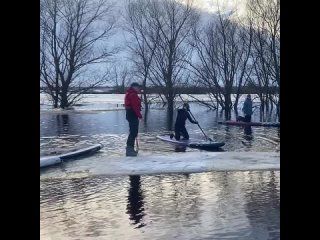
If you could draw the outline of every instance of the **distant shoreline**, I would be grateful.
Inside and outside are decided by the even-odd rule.
[[[279,88],[277,87],[260,88],[256,87],[242,87],[239,91],[235,86],[230,93],[235,94],[257,94],[261,93],[268,94],[266,93],[273,94],[278,94],[279,92]],[[97,87],[90,89],[86,92],[83,94],[124,94],[127,89],[127,87],[122,87],[118,86],[120,87]],[[202,87],[178,87],[173,90],[176,94],[205,94],[212,93],[212,91],[209,91],[208,88]],[[155,94],[167,92],[165,88],[157,87],[147,87],[146,89],[146,93],[149,94]],[[45,88],[40,88],[40,93],[44,93],[45,92]],[[214,93],[218,93],[222,91],[214,90],[213,89]],[[224,89],[221,90],[224,91]]]

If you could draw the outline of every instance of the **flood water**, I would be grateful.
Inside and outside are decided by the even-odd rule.
[[[280,171],[232,171],[186,174],[127,176],[114,176],[96,175],[90,176],[74,175],[77,169],[73,169],[73,174],[68,174],[68,163],[40,172],[40,239],[280,239]],[[105,147],[95,155],[107,160],[111,157],[123,156],[128,130],[128,124],[123,110],[102,109],[94,109],[95,104],[81,106],[84,111],[42,111],[40,115],[40,155],[47,155],[57,148],[66,149],[84,144],[102,143]],[[221,151],[241,152],[245,151],[271,152],[280,151],[280,129],[260,127],[245,128],[217,124],[224,116],[195,104],[191,104],[191,111],[207,135],[214,140],[227,143]],[[157,134],[171,133],[172,123],[168,119],[165,109],[157,107],[151,109],[144,121],[140,122],[139,133],[139,151],[159,154],[173,152],[177,150],[171,145],[156,139]],[[196,124],[187,123],[187,128],[191,137],[202,138],[203,134]],[[252,121],[258,121],[259,114],[255,112]],[[187,148],[185,152],[201,150]]]

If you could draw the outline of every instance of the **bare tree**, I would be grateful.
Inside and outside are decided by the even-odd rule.
[[[234,77],[234,85],[236,89],[234,105],[234,110],[237,116],[238,114],[238,103],[244,86],[248,83],[253,70],[254,62],[251,57],[251,53],[253,38],[253,32],[252,23],[248,21],[248,24],[238,25],[239,29],[238,36],[238,46],[240,52],[236,53],[238,59],[238,63],[236,64],[235,71],[236,73]]]
[[[234,89],[236,87],[236,95],[235,110],[237,110],[237,105],[240,94],[240,90],[245,80],[247,79],[250,72],[248,63],[249,61],[252,39],[252,33],[250,25],[246,27],[241,25],[230,18],[231,14],[224,14],[219,10],[211,22],[202,29],[195,29],[193,33],[193,41],[189,43],[196,51],[197,55],[197,59],[190,64],[192,71],[198,78],[200,84],[207,87],[210,91],[210,94],[213,95],[217,103],[221,106],[227,120],[231,118],[231,110],[233,105],[231,97]]]
[[[247,5],[248,16],[254,25],[254,35],[252,56],[255,60],[254,71],[254,77],[251,82],[260,89],[259,96],[261,103],[260,109],[262,121],[264,118],[264,112],[268,113],[270,103],[272,108],[274,102],[276,105],[278,118],[280,122],[280,91],[278,91],[276,96],[273,92],[267,92],[272,86],[279,90],[280,84],[280,0],[250,0]]]
[[[183,85],[188,78],[188,74],[185,70],[186,66],[185,60],[191,56],[191,48],[186,43],[187,38],[190,36],[191,30],[198,21],[199,17],[198,13],[192,8],[192,1],[186,1],[183,5],[174,0],[146,0],[140,16],[143,20],[137,23],[143,22],[143,26],[140,25],[140,29],[145,31],[144,36],[138,36],[144,41],[140,41],[140,49],[145,49],[146,56],[148,57],[146,62],[149,64],[149,78],[153,85],[165,90],[161,93],[166,101],[170,116],[172,115],[174,99],[176,94],[175,90],[175,86]],[[135,32],[139,32],[136,28]]]
[[[115,21],[111,14],[112,8],[112,4],[105,0],[40,0],[40,31],[41,35],[40,44],[40,80],[46,91],[52,98],[54,107],[66,108],[78,101],[81,95],[93,87],[102,84],[106,79],[105,73],[100,76],[85,76],[94,64],[105,63],[116,52],[115,48],[107,47],[106,42],[114,33]]]
[[[145,10],[152,7],[150,1],[142,0],[135,0],[133,1],[129,0],[128,4],[126,7],[126,14],[125,18],[126,22],[125,30],[130,34],[131,38],[128,42],[128,46],[130,50],[131,54],[130,60],[134,63],[136,75],[140,78],[142,78],[143,92],[143,100],[145,108],[145,111],[148,111],[148,103],[146,87],[148,78],[150,73],[150,68],[158,41],[159,37],[159,32],[160,30],[158,26],[152,26],[152,18],[150,15],[151,11],[147,11]]]
[[[199,15],[193,8],[193,1],[188,1],[183,5],[175,1],[165,0],[162,5],[155,8],[155,14],[154,14],[157,26],[160,28],[160,35],[159,46],[156,50],[155,59],[155,64],[153,65],[152,72],[153,73],[152,80],[155,85],[165,89],[163,93],[168,105],[168,112],[170,117],[173,112],[173,105],[174,99],[177,93],[175,88],[187,85],[189,77],[189,72],[185,70],[187,69],[186,62],[192,58],[192,48],[187,43],[188,38],[191,36],[192,30],[197,24],[199,20]]]
[[[116,87],[121,93],[125,93],[126,86],[128,85],[129,81],[133,74],[132,73],[127,65],[123,66],[117,64],[113,66],[113,69],[111,75]]]

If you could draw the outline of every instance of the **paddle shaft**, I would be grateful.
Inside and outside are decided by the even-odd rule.
[[[138,153],[139,149],[138,136],[137,134],[136,141],[136,150]]]
[[[214,141],[206,135],[203,130],[199,124],[200,123],[197,124],[200,129],[206,138],[210,140],[210,141]],[[189,109],[189,112],[193,119],[198,122],[193,115]]]
[[[191,111],[190,112],[190,108],[188,111],[194,120],[197,121],[197,124],[200,129],[206,138],[210,140],[210,141],[214,141],[206,135],[203,130],[199,124],[199,123],[195,118]],[[179,95],[179,96],[181,99],[183,103],[184,103],[184,102],[180,94]]]
[[[136,144],[136,150],[138,153],[139,149],[139,144],[138,139],[138,135],[137,135],[135,140]],[[143,99],[143,90],[140,90],[140,101],[144,100]]]

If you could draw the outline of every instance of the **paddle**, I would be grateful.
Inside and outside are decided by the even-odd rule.
[[[138,135],[136,138],[136,151],[138,154],[139,150],[139,146],[138,139]]]
[[[210,141],[214,141],[206,135],[203,130],[199,124],[199,123],[195,118],[190,110],[190,108],[188,111],[194,120],[198,122],[197,124],[200,129],[206,138],[207,139]],[[184,103],[184,102],[180,94],[179,95],[179,96],[181,99],[183,103]]]
[[[136,140],[136,151],[138,154],[139,150],[138,135],[138,133],[135,140]],[[143,90],[144,89],[140,89],[140,103],[143,98],[143,94],[142,96]]]

